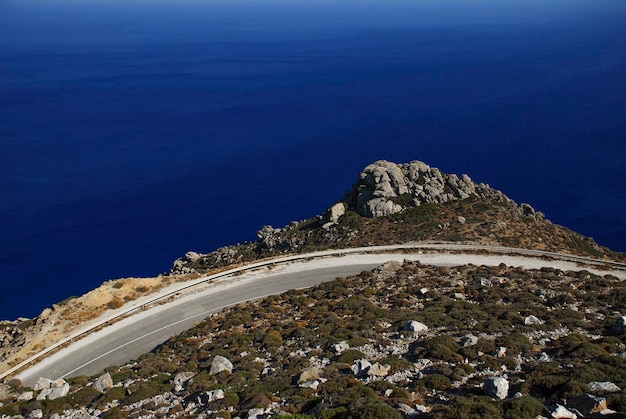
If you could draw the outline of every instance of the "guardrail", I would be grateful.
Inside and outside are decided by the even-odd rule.
[[[328,250],[264,260],[203,277],[185,283],[171,290],[154,296],[140,303],[124,309],[104,318],[100,319],[86,328],[78,331],[62,339],[50,346],[0,374],[0,381],[64,345],[82,337],[96,329],[130,314],[135,311],[139,311],[147,306],[171,297],[180,292],[204,283],[250,270],[273,265],[323,257],[363,253],[376,253],[400,250],[421,250],[476,251],[484,251],[502,254],[515,254],[523,256],[540,257],[550,257],[561,260],[605,266],[609,266],[626,269],[626,264],[622,263],[553,252],[495,246],[458,244],[427,242],[397,245],[377,246]]]

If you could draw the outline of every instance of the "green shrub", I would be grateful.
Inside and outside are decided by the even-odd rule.
[[[423,380],[424,385],[428,388],[438,390],[446,390],[450,388],[452,384],[449,378],[443,375],[439,374],[431,374],[426,376]]]
[[[348,414],[345,418],[350,419],[402,419],[402,415],[390,406],[383,402],[369,399],[357,399],[350,405]]]
[[[504,402],[504,419],[533,419],[540,415],[546,417],[549,413],[548,409],[538,400],[533,397],[527,396],[510,399]]]

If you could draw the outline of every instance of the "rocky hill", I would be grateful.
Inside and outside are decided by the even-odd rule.
[[[516,418],[554,415],[558,405],[584,418],[608,407],[625,413],[626,405],[622,326],[626,291],[618,278],[593,276],[587,272],[527,271],[505,267],[493,268],[466,266],[448,270],[400,262],[351,278],[345,278],[305,291],[294,292],[233,308],[213,317],[133,364],[109,369],[110,377],[78,377],[66,383],[43,383],[34,393],[27,389],[0,386],[0,416],[48,417],[54,413],[67,417],[263,417],[280,414],[295,417],[503,417]],[[487,185],[473,182],[467,175],[448,175],[421,162],[402,164],[380,161],[366,167],[348,193],[324,214],[280,228],[262,227],[255,242],[225,247],[206,254],[191,252],[175,262],[172,271],[157,278],[112,280],[87,295],[71,299],[44,311],[38,318],[6,322],[0,328],[0,360],[4,369],[72,332],[82,324],[179,281],[265,257],[335,248],[402,243],[423,240],[464,242],[556,251],[625,262],[624,255],[599,246],[591,239],[554,224],[527,204],[518,204]]]

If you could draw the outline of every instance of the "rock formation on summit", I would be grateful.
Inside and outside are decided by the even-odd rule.
[[[420,161],[415,161],[405,164],[398,164],[383,160],[368,165],[360,174],[358,181],[346,196],[348,207],[362,216],[372,218],[382,217],[403,211],[408,206],[418,206],[424,203],[441,203],[453,200],[461,200],[474,196],[500,201],[513,202],[502,193],[483,183],[475,183],[468,175],[464,174],[460,177],[454,174],[446,174]]]

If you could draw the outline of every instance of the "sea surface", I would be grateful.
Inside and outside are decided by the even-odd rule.
[[[382,158],[401,163],[419,159],[448,173],[464,173],[546,213],[547,217],[618,251],[626,249],[626,2],[603,0],[418,1],[134,0],[0,0],[0,318],[32,317],[51,304],[88,291],[109,279],[130,276],[153,276],[169,270],[173,261],[189,250],[208,252],[221,246],[255,239],[255,231],[267,224],[278,226],[317,215],[343,196],[365,165]]]

